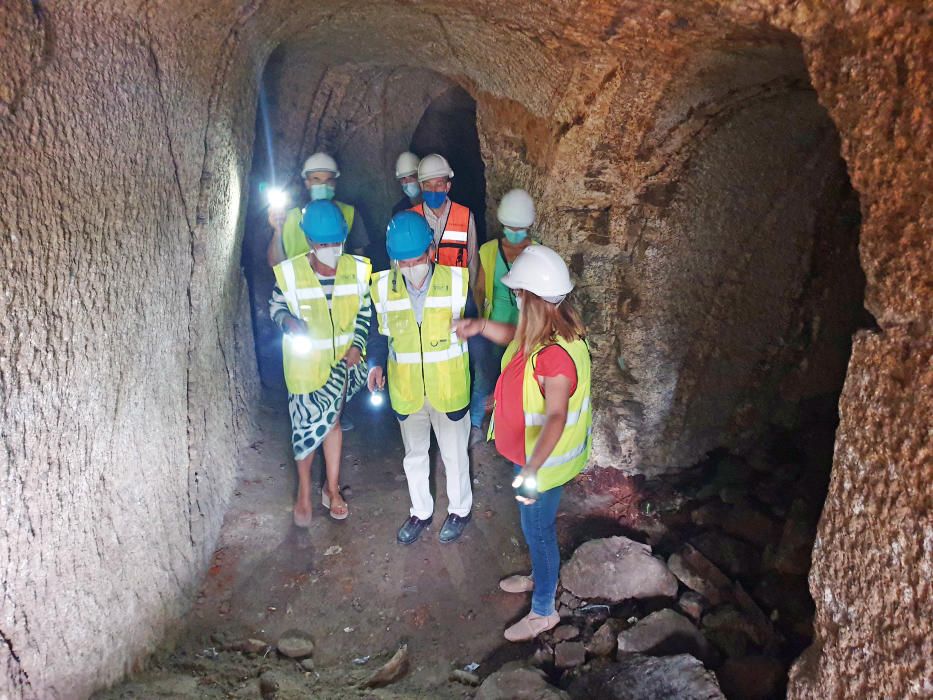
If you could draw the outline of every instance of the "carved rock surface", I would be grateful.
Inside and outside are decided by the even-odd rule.
[[[748,444],[774,408],[835,388],[845,374],[833,473],[811,560],[816,644],[791,672],[790,698],[903,697],[926,692],[933,673],[933,621],[925,608],[933,566],[930,526],[933,276],[929,154],[933,148],[929,18],[925,3],[801,0],[594,2],[587,4],[434,0],[429,23],[421,7],[399,0],[358,7],[335,1],[153,0],[147,4],[10,0],[0,4],[0,207],[0,417],[3,439],[0,506],[0,694],[11,698],[83,696],[115,681],[177,626],[209,562],[259,392],[245,279],[240,268],[260,74],[272,49],[280,46],[290,76],[306,65],[339,67],[321,85],[296,85],[278,104],[291,148],[287,171],[318,145],[347,150],[347,187],[363,189],[391,166],[386,151],[407,144],[399,124],[372,160],[358,156],[380,140],[366,124],[383,117],[346,85],[400,63],[434,73],[474,96],[491,232],[498,200],[507,189],[524,185],[540,203],[536,233],[569,260],[593,353],[594,464],[652,475],[695,462],[712,447]],[[387,174],[373,209],[398,185]],[[862,300],[878,326],[862,323]],[[851,354],[841,351],[859,325]]]

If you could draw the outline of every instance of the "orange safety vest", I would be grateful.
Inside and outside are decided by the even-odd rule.
[[[451,200],[449,214],[440,239],[436,247],[435,263],[452,267],[468,268],[468,235],[470,216],[470,210],[465,206],[456,203]],[[425,217],[423,203],[409,209]]]

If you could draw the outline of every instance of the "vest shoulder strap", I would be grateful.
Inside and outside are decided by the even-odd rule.
[[[471,214],[470,210],[465,206],[452,201],[445,229],[448,227],[453,227],[464,230],[468,228]]]

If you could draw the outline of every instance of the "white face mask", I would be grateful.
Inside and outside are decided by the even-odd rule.
[[[516,296],[515,300],[516,306],[516,307],[520,313],[521,312],[522,306],[522,301],[521,297]]]
[[[313,252],[315,256],[322,265],[329,268],[336,268],[339,259],[342,254],[342,246],[330,246],[326,247],[313,249]]]
[[[416,288],[420,289],[424,283],[430,271],[430,263],[421,263],[408,267],[402,267],[401,271],[404,277]]]

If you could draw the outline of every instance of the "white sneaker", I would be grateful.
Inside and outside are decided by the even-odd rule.
[[[513,575],[504,579],[499,582],[500,589],[508,593],[524,593],[533,591],[534,587],[533,579],[529,576],[523,575]]]

